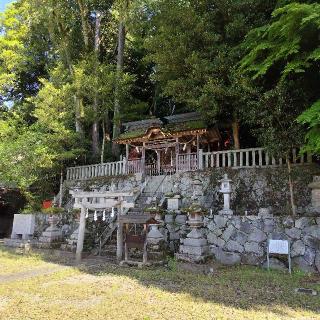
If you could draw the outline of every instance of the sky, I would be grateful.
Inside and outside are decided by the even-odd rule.
[[[0,0],[0,12],[4,11],[6,4],[10,3],[11,2],[13,1],[11,0]]]

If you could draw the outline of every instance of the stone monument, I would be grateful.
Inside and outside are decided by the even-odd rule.
[[[231,184],[232,180],[228,178],[228,175],[226,174],[225,173],[223,179],[219,181],[221,184],[220,190],[219,190],[223,195],[224,200],[224,204],[223,209],[219,211],[219,214],[222,215],[231,215],[233,214],[233,210],[230,209],[230,202],[232,190]]]
[[[35,215],[31,214],[15,214],[14,217],[11,239],[20,239],[27,240],[32,238],[35,230]]]

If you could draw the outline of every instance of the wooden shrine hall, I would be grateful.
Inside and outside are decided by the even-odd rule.
[[[124,123],[124,132],[114,142],[125,145],[126,149],[127,173],[141,173],[149,175],[155,175],[172,174],[178,171],[192,171],[200,169],[201,163],[200,159],[202,152],[216,151],[220,149],[221,141],[221,136],[217,127],[213,127],[209,128],[197,112],[192,112],[164,117]]]

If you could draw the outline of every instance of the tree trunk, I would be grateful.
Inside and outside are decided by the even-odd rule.
[[[80,11],[81,22],[82,26],[82,30],[83,38],[85,46],[86,51],[88,51],[89,47],[89,32],[90,28],[89,26],[88,19],[89,13],[86,4],[84,4],[83,0],[77,0]]]
[[[59,12],[58,15],[54,9],[52,12],[53,19],[53,23],[57,26],[62,42],[59,43],[61,50],[61,52],[64,57],[65,63],[69,71],[71,77],[74,78],[74,71],[68,47],[68,40],[66,35],[67,31],[63,24],[63,23],[59,17]],[[77,133],[84,135],[84,132],[81,120],[82,116],[82,101],[79,92],[76,92],[73,97],[74,101],[75,113],[75,128]],[[51,35],[55,42],[54,36],[54,32],[52,30]]]
[[[103,136],[102,141],[101,151],[100,160],[101,164],[104,163],[104,159],[105,145],[105,141],[106,133],[104,121],[103,120],[102,125]]]
[[[291,205],[292,215],[295,216],[296,214],[296,210],[294,196],[293,188],[292,173],[291,163],[288,157],[287,156],[287,160],[288,176],[288,180],[290,196],[290,201]]]
[[[124,61],[124,57],[125,35],[125,25],[122,19],[119,24],[118,37],[117,63],[117,73],[116,77],[115,96],[114,106],[113,125],[113,139],[116,139],[120,134],[121,125],[120,116],[121,109],[120,102],[120,81],[122,76]],[[112,153],[115,158],[119,158],[120,152],[119,144],[113,143],[112,148]]]
[[[234,148],[236,149],[240,149],[240,145],[239,132],[239,123],[238,119],[234,119],[232,123],[233,138],[234,142]]]
[[[93,157],[97,157],[100,151],[99,148],[99,130],[98,109],[98,90],[96,87],[96,91],[94,97],[93,105],[94,121],[92,127],[92,147]],[[97,71],[99,63],[99,55],[100,41],[101,19],[101,14],[98,12],[96,12],[95,36],[94,43],[94,50],[96,58],[96,77],[97,75]]]

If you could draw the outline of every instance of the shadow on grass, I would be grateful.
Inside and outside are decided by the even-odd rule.
[[[73,256],[56,257],[47,253],[40,256],[44,261],[67,266],[74,266],[82,272],[101,277],[107,274],[110,275],[126,277],[137,281],[146,288],[152,287],[172,293],[181,293],[190,295],[193,299],[222,305],[245,310],[251,309],[258,310],[266,309],[280,316],[288,316],[285,307],[288,307],[293,310],[307,310],[320,314],[320,296],[310,296],[303,294],[295,294],[294,289],[300,287],[304,287],[313,288],[320,291],[320,276],[304,274],[301,272],[295,272],[291,275],[285,272],[277,271],[267,271],[257,267],[244,266],[230,267],[217,267],[213,275],[208,275],[192,273],[187,271],[179,270],[178,264],[174,264],[171,270],[165,267],[157,267],[140,269],[132,267],[121,267],[114,263],[110,262],[106,262],[101,259],[84,259],[81,265],[75,265]],[[8,249],[0,248],[3,251],[9,252],[12,257],[21,256]]]

